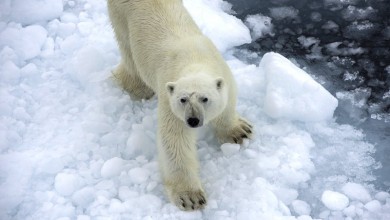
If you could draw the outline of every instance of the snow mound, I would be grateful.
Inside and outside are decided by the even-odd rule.
[[[264,55],[261,61],[260,66],[265,70],[266,84],[266,94],[264,104],[265,113],[274,118],[283,118],[308,122],[328,120],[332,118],[334,111],[338,104],[337,99],[333,96],[303,70],[299,68],[286,58],[279,54],[271,52]]]

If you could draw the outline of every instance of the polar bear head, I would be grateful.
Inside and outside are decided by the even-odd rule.
[[[192,128],[200,127],[216,117],[224,110],[227,104],[228,94],[224,80],[221,78],[214,78],[205,74],[199,74],[195,76],[184,77],[174,82],[168,82],[166,85],[167,92],[169,97],[169,101],[171,109],[174,115],[186,123],[186,125]]]

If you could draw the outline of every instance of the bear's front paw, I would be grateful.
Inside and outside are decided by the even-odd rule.
[[[236,125],[229,131],[228,138],[227,142],[233,143],[242,144],[244,139],[249,138],[251,138],[253,131],[253,126],[243,118],[239,118]]]
[[[173,201],[177,207],[178,207],[182,210],[186,211],[190,211],[202,209],[204,208],[207,202],[206,199],[205,194],[203,191],[199,190],[194,190],[196,191],[187,191],[177,192],[173,193]]]

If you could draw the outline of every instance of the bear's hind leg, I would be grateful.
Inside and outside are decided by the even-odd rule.
[[[119,83],[132,97],[133,98],[137,100],[146,99],[150,99],[154,94],[153,90],[148,87],[142,80],[138,75],[137,71],[133,65],[133,64],[128,65],[124,64],[124,63],[123,59],[122,61],[115,70],[113,74],[115,78]]]

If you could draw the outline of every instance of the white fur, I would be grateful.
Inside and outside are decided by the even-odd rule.
[[[196,148],[196,131],[187,123],[189,118],[194,117],[199,119],[198,127],[210,122],[214,125],[216,134],[221,143],[230,142],[242,143],[243,138],[249,138],[252,132],[252,126],[238,115],[235,110],[236,100],[236,85],[230,70],[220,54],[210,40],[202,34],[182,4],[182,0],[108,0],[109,15],[113,26],[122,56],[122,60],[114,73],[119,82],[134,98],[147,99],[156,94],[158,98],[158,148],[161,171],[167,194],[171,201],[183,210],[194,210],[203,208],[206,203],[206,198],[199,176],[198,162]],[[183,97],[187,99],[185,103],[180,102]]]

